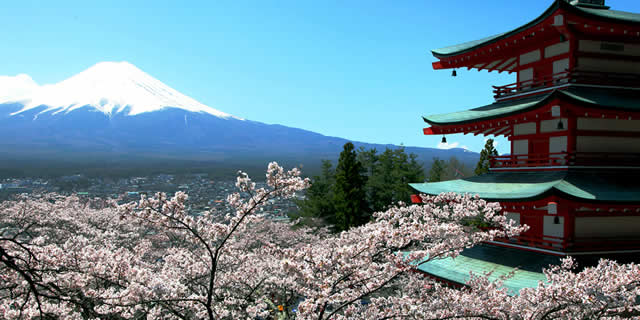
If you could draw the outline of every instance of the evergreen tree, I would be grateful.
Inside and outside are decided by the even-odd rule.
[[[482,150],[480,154],[480,158],[477,165],[475,169],[475,174],[478,175],[484,174],[489,172],[490,162],[490,157],[498,155],[497,151],[494,146],[494,139],[488,139],[483,150]]]
[[[366,178],[362,164],[357,160],[357,156],[352,143],[348,142],[344,146],[343,150],[340,155],[335,174],[335,185],[333,195],[333,203],[335,210],[335,228],[340,231],[349,229],[351,227],[361,225],[367,222],[369,217],[366,200],[365,186]]]
[[[322,171],[320,176],[314,176],[312,179],[312,184],[306,191],[306,195],[305,200],[300,200],[296,202],[300,209],[299,215],[303,217],[318,217],[323,218],[330,223],[334,223],[335,210],[332,199],[333,193],[333,189],[335,182],[335,173],[332,167],[331,161],[327,160],[322,160]]]
[[[441,177],[441,181],[443,181],[459,179],[473,175],[473,172],[468,168],[458,159],[454,156],[452,156],[445,165],[445,169],[444,176]]]
[[[372,170],[373,173],[367,184],[369,207],[374,211],[380,211],[385,209],[390,205],[400,201],[409,202],[411,194],[415,193],[408,184],[414,182],[420,182],[424,181],[424,170],[421,164],[417,160],[416,154],[406,154],[404,148],[400,148],[393,150],[387,148],[383,153],[378,156]]]
[[[434,158],[430,170],[428,174],[429,178],[428,181],[431,182],[437,182],[442,181],[443,175],[445,171],[446,167],[446,165],[444,161],[437,158]]]

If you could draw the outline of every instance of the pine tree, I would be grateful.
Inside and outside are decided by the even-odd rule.
[[[385,210],[388,206],[396,203],[400,201],[406,202],[410,202],[410,195],[416,192],[409,185],[409,183],[424,181],[424,170],[421,164],[417,160],[416,154],[406,154],[404,148],[400,148],[393,150],[387,148],[383,153],[378,156],[372,170],[373,173],[367,183],[368,199],[372,211],[378,211]]]
[[[494,146],[494,139],[488,139],[483,150],[482,150],[480,154],[480,158],[474,172],[478,175],[484,174],[489,172],[490,162],[490,157],[498,155],[497,151]]]
[[[361,225],[367,222],[369,218],[368,208],[367,208],[365,187],[366,177],[363,173],[364,169],[361,163],[357,159],[353,143],[349,142],[344,145],[336,168],[333,198],[333,202],[335,210],[335,228],[340,231],[349,229],[351,227]]]
[[[335,182],[335,173],[332,167],[331,161],[327,160],[322,160],[322,171],[320,176],[314,176],[312,179],[312,184],[306,191],[305,200],[300,200],[296,202],[300,209],[299,217],[312,217],[321,218],[330,223],[334,223],[335,214],[335,210],[332,199],[333,193],[333,189]],[[298,216],[294,216],[296,219]]]
[[[473,174],[472,170],[466,167],[465,164],[458,159],[454,156],[451,156],[445,165],[445,174],[441,177],[441,181],[460,179],[465,177],[472,176]]]
[[[430,170],[428,174],[429,178],[428,181],[431,182],[438,182],[442,180],[443,176],[444,172],[445,174],[446,165],[444,161],[437,158],[434,158]]]

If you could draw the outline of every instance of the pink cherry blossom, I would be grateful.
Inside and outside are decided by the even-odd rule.
[[[423,203],[418,205],[399,204],[383,212],[375,213],[373,222],[333,235],[325,229],[314,229],[270,220],[260,215],[260,208],[271,199],[278,197],[288,198],[309,186],[309,181],[300,177],[299,169],[286,171],[275,163],[270,163],[266,175],[267,187],[260,188],[244,173],[240,172],[236,184],[238,191],[227,196],[227,203],[235,210],[231,215],[213,211],[196,216],[187,211],[188,196],[180,191],[170,198],[161,193],[151,197],[142,196],[139,201],[119,204],[114,200],[88,200],[51,194],[21,198],[0,203],[0,318],[7,319],[329,319],[580,319],[640,317],[640,268],[636,265],[603,260],[596,266],[577,271],[571,258],[544,271],[548,280],[534,288],[526,288],[511,297],[500,281],[489,281],[489,275],[473,275],[463,289],[449,288],[416,271],[419,264],[446,257],[455,257],[464,249],[497,237],[510,237],[527,229],[501,215],[500,206],[469,195],[448,193],[433,197],[423,196]],[[490,230],[481,230],[473,226],[478,221],[491,225]]]

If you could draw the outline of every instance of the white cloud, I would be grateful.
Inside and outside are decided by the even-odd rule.
[[[465,145],[460,146],[459,143],[460,142],[444,143],[440,142],[436,147],[439,149],[445,149],[460,148],[468,150],[470,149]]]
[[[0,75],[0,103],[9,102],[13,102],[20,101],[37,89],[39,87],[37,83],[29,76],[25,74],[19,74],[16,76],[4,76]]]

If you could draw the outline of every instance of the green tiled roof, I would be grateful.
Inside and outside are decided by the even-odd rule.
[[[613,22],[624,22],[636,24],[640,23],[640,14],[636,13],[627,12],[614,10],[606,10],[589,8],[581,7],[576,7],[576,9],[591,16],[607,19]]]
[[[640,23],[640,14],[606,9],[597,9],[571,5],[564,0],[555,0],[551,6],[537,18],[530,22],[522,26],[507,32],[477,40],[433,50],[431,51],[435,57],[440,58],[457,55],[468,52],[480,47],[508,37],[534,26],[553,14],[556,10],[560,8],[589,18],[605,20],[613,22],[619,22],[632,24],[636,24]]]
[[[491,273],[489,279],[494,280],[507,275],[517,269],[512,277],[505,280],[503,285],[508,289],[511,295],[517,294],[520,289],[528,287],[537,287],[540,282],[547,282],[542,270],[550,265],[559,263],[559,258],[547,255],[509,248],[505,248],[488,245],[478,245],[472,248],[464,250],[458,257],[439,259],[427,262],[419,266],[419,270],[442,279],[461,284],[465,284],[469,280],[471,271],[476,275],[482,275]]]
[[[557,97],[576,102],[581,104],[613,109],[640,111],[640,95],[637,90],[609,89],[575,85],[555,91],[547,94],[543,94],[532,97],[496,102],[492,104],[464,111],[442,114],[426,116],[423,117],[424,121],[432,125],[442,125],[461,124],[507,116],[533,110],[546,104],[549,100]]]
[[[498,102],[485,106],[463,111],[443,114],[432,115],[423,117],[424,121],[432,125],[462,124],[481,120],[490,119],[517,113],[537,108],[550,94],[545,95],[541,95],[528,98]]]
[[[419,192],[431,195],[435,195],[445,192],[451,192],[477,194],[484,199],[493,201],[504,200],[520,200],[541,198],[548,195],[556,194],[571,198],[590,201],[599,201],[633,203],[640,202],[640,170],[605,170],[571,169],[567,171],[549,172],[542,171],[536,172],[495,172],[463,179],[430,183],[414,183],[409,185]]]

